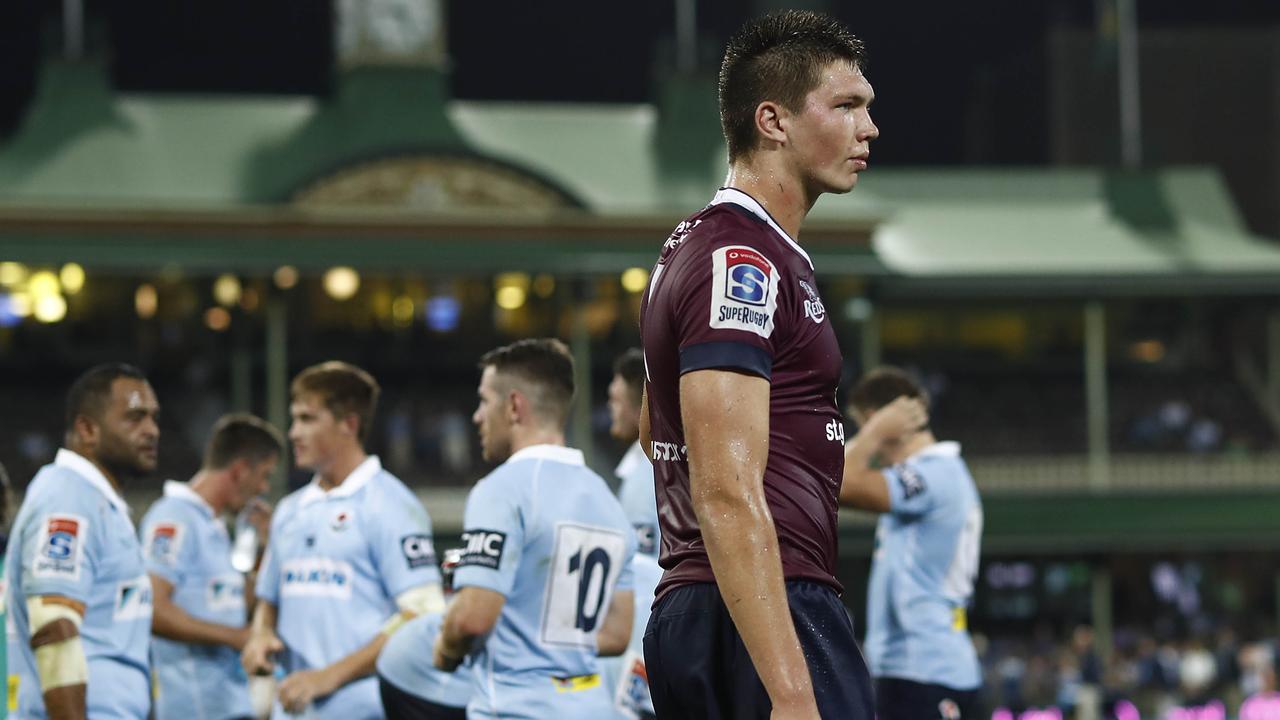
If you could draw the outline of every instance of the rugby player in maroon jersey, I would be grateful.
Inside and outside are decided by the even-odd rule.
[[[862,72],[864,45],[841,24],[816,12],[784,11],[747,23],[729,43],[720,73],[720,111],[731,163],[728,178],[709,206],[682,222],[664,245],[641,307],[641,331],[647,368],[646,409],[642,414],[642,440],[654,463],[664,574],[645,638],[645,655],[655,707],[660,718],[873,718],[870,682],[834,573],[837,554],[837,498],[842,478],[844,429],[834,398],[843,360],[816,285],[813,265],[798,240],[801,223],[821,193],[850,191],[867,165],[870,141],[879,136],[867,110],[875,94]]]

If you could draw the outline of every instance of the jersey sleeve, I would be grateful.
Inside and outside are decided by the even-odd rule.
[[[501,481],[501,476],[490,476],[478,484],[469,495],[464,516],[463,554],[454,575],[454,585],[457,590],[468,586],[489,589],[509,598],[520,561],[524,544],[524,523],[521,511],[520,493]]]
[[[372,542],[372,554],[385,588],[391,598],[415,587],[441,582],[434,549],[431,522],[427,512],[415,495],[402,487],[392,487],[380,495],[376,515],[370,535]]]
[[[57,595],[88,604],[99,560],[106,542],[101,514],[92,513],[91,504],[69,497],[57,504],[47,503],[21,528],[23,550],[21,564],[23,589],[26,596]]]
[[[702,369],[735,369],[770,379],[772,370],[779,313],[780,271],[766,253],[748,244],[712,243],[706,251],[688,258],[679,275],[679,286],[672,289],[672,307],[674,326],[678,332],[681,374]]]
[[[140,533],[146,572],[163,578],[174,586],[181,585],[185,579],[185,569],[193,566],[192,557],[194,540],[189,537],[193,527],[181,514],[163,505],[156,505],[144,518]]]
[[[883,470],[888,487],[890,502],[890,512],[897,515],[912,516],[922,515],[930,510],[937,501],[937,495],[940,489],[931,487],[918,467],[911,463],[903,463]]]

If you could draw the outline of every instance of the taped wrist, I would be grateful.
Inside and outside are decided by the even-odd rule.
[[[400,611],[392,616],[385,622],[380,631],[384,635],[390,635],[397,631],[404,623],[420,615],[444,612],[446,605],[441,587],[437,583],[413,588],[402,593],[396,597],[396,603]]]

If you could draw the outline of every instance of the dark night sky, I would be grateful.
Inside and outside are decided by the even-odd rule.
[[[870,46],[870,79],[878,87],[877,120],[887,131],[876,147],[882,162],[916,164],[1048,162],[1046,37],[1051,26],[1092,27],[1094,0],[987,0],[981,3],[931,2],[828,3]],[[330,3],[318,0],[87,0],[89,16],[99,31],[90,45],[109,50],[116,87],[135,92],[213,92],[326,94],[330,86],[332,60]],[[447,3],[455,95],[465,98],[634,102],[652,98],[654,71],[671,65],[673,3],[645,1],[630,4],[572,0],[567,2]],[[16,128],[34,90],[38,57],[56,52],[59,3],[42,0],[0,1],[0,138]],[[1226,0],[1202,1],[1139,0],[1141,27],[1280,25],[1280,3],[1273,0]],[[724,39],[750,12],[741,0],[699,0],[699,20],[704,68],[714,69]],[[966,104],[977,92],[998,110],[988,115],[1009,128],[996,128],[1002,141],[975,157],[964,136]]]

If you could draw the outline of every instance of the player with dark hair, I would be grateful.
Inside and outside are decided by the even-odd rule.
[[[641,437],[654,462],[663,546],[660,561],[665,571],[644,643],[656,714],[663,718],[872,718],[871,687],[835,577],[837,500],[843,468],[843,425],[834,399],[843,360],[819,293],[810,257],[796,240],[806,215],[822,193],[851,191],[867,164],[870,143],[879,135],[868,109],[875,96],[866,78],[864,45],[836,20],[814,12],[784,11],[749,22],[728,43],[720,73],[720,112],[730,160],[727,182],[708,207],[682,222],[665,243],[641,306],[641,331],[648,374]]]
[[[358,720],[383,717],[374,664],[388,636],[410,618],[445,609],[434,551],[430,518],[415,494],[364,450],[379,393],[378,384],[365,370],[336,360],[307,368],[292,383],[290,440],[298,466],[315,471],[312,482],[281,500],[272,520],[268,545],[256,585],[258,600],[242,662],[249,673],[270,673],[278,660],[287,674],[280,684],[272,717],[308,712],[322,720]]]
[[[435,666],[452,671],[469,656],[474,686],[466,717],[473,719],[544,720],[600,720],[611,716],[610,697],[600,678],[596,656],[624,653],[631,635],[634,604],[631,564],[636,540],[620,506],[603,480],[586,466],[581,451],[565,447],[565,428],[574,391],[573,360],[562,341],[530,338],[492,351],[482,356],[479,404],[472,418],[478,428],[485,460],[502,464],[475,485],[466,502],[463,539],[466,546],[453,578],[456,591],[434,646]]]
[[[616,439],[632,443],[614,471],[621,482],[617,496],[637,534],[637,552],[656,558],[661,542],[658,520],[652,464],[639,441],[639,420],[645,377],[643,353],[639,348],[631,348],[618,357],[614,364],[614,375],[608,387],[607,402],[611,420],[610,433]]]
[[[8,654],[17,683],[17,717],[81,718],[86,717],[147,718],[150,708],[151,689],[149,653],[153,594],[136,532],[120,487],[154,471],[157,462],[159,404],[142,371],[124,364],[103,364],[90,369],[72,384],[67,397],[65,442],[52,463],[42,468],[30,483],[15,521],[6,556],[8,606],[13,624]]]
[[[938,442],[928,427],[927,394],[917,382],[898,368],[886,367],[869,372],[852,391],[849,404],[860,431],[847,444],[841,504],[882,514],[877,528],[876,545],[868,591],[867,632],[863,648],[876,684],[877,717],[883,720],[913,720],[930,717],[954,720],[978,718],[978,692],[983,676],[967,626],[967,611],[978,566],[983,519],[982,505],[973,480],[955,442]]]
[[[280,432],[264,421],[249,414],[230,414],[215,423],[200,470],[187,483],[167,481],[161,498],[150,507],[141,524],[144,554],[154,593],[153,643],[157,688],[156,716],[158,720],[185,719],[195,707],[204,720],[229,720],[252,716],[247,678],[238,658],[249,636],[247,607],[252,607],[252,571],[248,579],[233,567],[231,538],[222,515],[250,507],[259,527],[259,537],[265,537],[271,509],[258,497],[264,494],[285,446]]]

